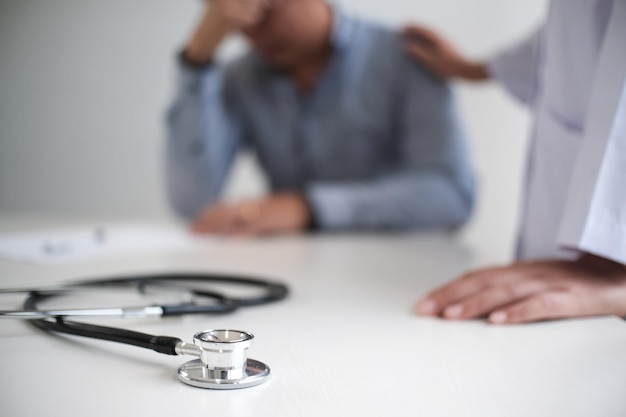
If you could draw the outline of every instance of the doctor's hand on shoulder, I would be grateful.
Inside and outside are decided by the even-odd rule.
[[[192,225],[192,231],[199,234],[208,234],[226,236],[240,236],[290,234],[306,230],[312,222],[312,213],[309,205],[305,197],[298,193],[279,193],[262,198],[243,201],[235,203],[222,202],[210,205],[196,218]]]
[[[626,316],[626,266],[592,255],[586,254],[574,261],[554,260],[530,262],[520,262],[504,267],[488,268],[469,273],[446,285],[430,293],[416,305],[416,314],[428,316],[440,316],[447,319],[460,320],[486,317],[491,324],[513,324],[561,318],[603,315],[611,315]]]
[[[407,52],[426,67],[441,78],[452,78],[470,81],[480,81],[490,79],[486,64],[480,62],[470,60],[460,53],[454,45],[440,34],[433,30],[424,26],[418,25],[410,25],[404,28],[404,36]]]

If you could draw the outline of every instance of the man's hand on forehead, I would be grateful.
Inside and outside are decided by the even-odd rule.
[[[211,0],[209,12],[221,23],[228,26],[232,29],[245,29],[256,26],[263,20],[270,7],[273,7],[274,0]]]

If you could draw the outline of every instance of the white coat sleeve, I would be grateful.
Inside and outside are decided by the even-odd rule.
[[[626,265],[626,50],[624,44],[626,37],[626,1],[615,1],[613,10],[600,54],[586,119],[583,140],[570,185],[565,213],[560,226],[559,242],[561,246],[587,252],[622,263]]]
[[[495,79],[504,86],[505,89],[517,99],[527,105],[531,105],[538,92],[538,66],[540,66],[542,50],[543,27],[539,27],[531,36],[521,43],[494,56],[487,63],[488,73]]]

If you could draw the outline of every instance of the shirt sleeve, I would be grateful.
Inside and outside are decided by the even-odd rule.
[[[521,43],[492,57],[487,64],[489,74],[503,85],[505,89],[517,99],[527,105],[531,104],[534,100],[540,87],[538,75],[538,68],[542,60],[542,45],[544,33],[543,27],[539,27],[531,36]]]
[[[168,195],[171,204],[178,214],[189,219],[194,217],[208,204],[216,199],[221,192],[233,160],[242,140],[242,130],[238,115],[233,109],[227,79],[227,71],[217,64],[210,64],[203,68],[193,68],[181,59],[178,64],[179,79],[176,97],[168,113],[167,120],[168,134],[166,148],[166,175]]]
[[[624,54],[624,39],[626,39],[626,2],[615,2],[608,28],[600,54],[586,119],[583,140],[570,185],[565,213],[560,228],[559,243],[564,247],[588,252],[626,265],[626,54]]]
[[[406,61],[405,65],[406,71],[398,77],[402,83],[396,113],[397,136],[392,139],[397,142],[398,163],[395,168],[370,181],[351,183],[315,183],[308,188],[308,197],[319,227],[327,229],[371,229],[376,228],[399,229],[419,229],[454,228],[464,223],[471,214],[474,197],[474,183],[466,145],[466,138],[461,127],[450,86],[438,80],[414,63]]]

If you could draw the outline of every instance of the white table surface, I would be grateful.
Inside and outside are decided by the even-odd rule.
[[[186,251],[174,251],[45,267],[0,261],[1,287],[57,283],[65,280],[106,275],[180,270],[246,273],[274,278],[288,283],[292,292],[288,300],[272,305],[246,309],[227,316],[191,317],[119,323],[129,328],[149,333],[176,336],[189,341],[195,332],[209,328],[247,329],[256,335],[249,356],[267,363],[273,371],[269,381],[258,387],[232,391],[210,391],[179,384],[175,373],[180,364],[194,358],[162,355],[140,348],[73,337],[46,335],[16,321],[0,321],[0,416],[195,416],[474,416],[588,416],[609,417],[626,416],[626,323],[613,317],[563,321],[508,327],[490,326],[480,321],[458,322],[419,318],[411,314],[412,305],[420,295],[483,260],[480,254],[464,248],[445,235],[332,235],[232,241]],[[0,299],[2,309],[18,306],[13,296]],[[13,228],[5,221],[0,230]]]

